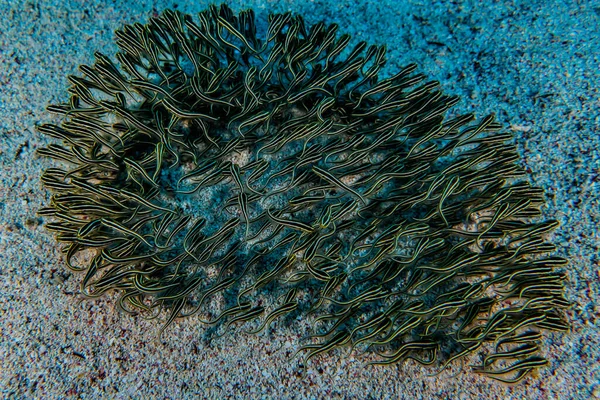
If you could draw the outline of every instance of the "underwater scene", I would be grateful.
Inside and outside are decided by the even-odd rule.
[[[128,399],[600,399],[600,239],[600,6],[592,1],[317,1],[24,1],[0,0],[1,161],[0,198],[0,355],[0,395],[6,399],[103,398]]]

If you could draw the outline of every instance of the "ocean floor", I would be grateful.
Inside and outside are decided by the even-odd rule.
[[[573,328],[568,334],[545,333],[543,347],[551,365],[513,387],[470,373],[458,363],[436,376],[430,376],[435,370],[410,362],[390,367],[366,367],[360,355],[330,354],[314,358],[305,376],[287,356],[295,351],[302,333],[274,322],[275,331],[250,336],[236,329],[210,342],[203,340],[204,326],[191,318],[174,323],[158,344],[155,338],[161,321],[148,321],[118,312],[114,295],[85,301],[78,293],[82,276],[68,272],[57,244],[35,212],[49,200],[49,193],[41,187],[40,174],[51,164],[34,153],[50,141],[35,130],[35,126],[55,118],[45,111],[46,104],[67,101],[68,74],[77,74],[79,64],[92,64],[95,50],[114,56],[114,30],[127,23],[142,22],[170,7],[193,15],[207,7],[208,1],[18,1],[0,0],[0,361],[0,398],[254,398],[535,399],[600,398],[600,234],[600,8],[598,2],[546,0],[481,2],[477,1],[323,1],[227,1],[235,11],[253,7],[258,19],[266,20],[268,13],[291,11],[303,15],[309,25],[322,21],[340,24],[340,31],[373,44],[387,44],[388,72],[414,62],[431,79],[439,80],[444,92],[461,96],[456,110],[484,116],[492,112],[513,135],[524,167],[533,183],[547,192],[546,217],[561,221],[551,240],[558,248],[557,255],[568,258],[566,293],[573,306],[568,313]]]

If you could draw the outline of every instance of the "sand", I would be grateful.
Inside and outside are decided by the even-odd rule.
[[[566,293],[574,308],[568,311],[572,332],[545,334],[543,345],[550,367],[512,387],[476,375],[457,364],[437,376],[429,376],[434,370],[408,363],[390,367],[366,367],[361,356],[336,353],[315,358],[305,376],[299,374],[296,362],[288,360],[311,323],[302,320],[292,329],[275,324],[276,330],[253,336],[236,330],[208,343],[205,328],[193,318],[176,322],[159,344],[154,340],[161,321],[147,321],[117,312],[114,296],[82,301],[77,289],[82,276],[68,273],[54,237],[45,230],[35,211],[50,199],[38,179],[51,162],[34,154],[50,140],[35,131],[37,123],[56,121],[45,110],[45,105],[67,100],[67,75],[77,73],[78,65],[92,63],[95,49],[114,55],[113,31],[125,23],[142,22],[177,3],[170,1],[0,1],[0,286],[0,396],[4,398],[396,398],[416,399],[525,398],[600,398],[600,274],[599,265],[600,124],[600,8],[595,1],[495,1],[483,7],[478,1],[431,2],[427,1],[228,1],[235,12],[251,6],[262,20],[271,12],[292,11],[303,15],[310,25],[319,21],[338,24],[356,39],[388,46],[388,72],[414,61],[429,78],[439,80],[445,92],[462,96],[456,111],[473,111],[480,117],[493,112],[513,135],[531,182],[547,191],[546,216],[562,222],[552,237],[558,255],[568,258]],[[178,10],[193,14],[207,7],[208,1],[180,2]]]

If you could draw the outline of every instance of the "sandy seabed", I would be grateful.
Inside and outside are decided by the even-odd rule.
[[[461,96],[458,111],[475,113],[480,117],[492,112],[513,133],[524,166],[532,183],[544,189],[548,200],[543,214],[562,223],[550,240],[558,246],[557,255],[570,259],[566,292],[574,307],[568,312],[573,331],[565,334],[545,333],[543,345],[550,367],[512,387],[472,374],[458,364],[437,376],[429,376],[433,370],[410,363],[389,367],[366,367],[363,356],[339,354],[315,357],[304,376],[288,358],[310,326],[310,320],[300,321],[291,329],[276,323],[275,332],[249,336],[238,329],[208,343],[204,327],[192,318],[176,322],[160,344],[154,338],[161,321],[148,321],[119,313],[114,296],[82,301],[78,293],[81,276],[69,273],[55,241],[35,212],[50,198],[38,179],[51,162],[34,154],[49,141],[34,129],[37,124],[53,121],[44,106],[67,100],[67,75],[76,73],[79,64],[91,64],[96,49],[112,56],[116,50],[112,31],[127,23],[144,22],[167,7],[194,14],[208,7],[207,1],[0,1],[0,166],[0,395],[4,398],[270,398],[543,399],[600,398],[600,274],[599,269],[600,125],[600,8],[595,1],[496,1],[482,7],[478,1],[431,2],[427,1],[229,1],[235,12],[251,7],[262,20],[270,13],[290,11],[303,15],[308,23],[336,23],[357,40],[387,45],[390,72],[414,61],[430,79],[440,80],[444,92]]]

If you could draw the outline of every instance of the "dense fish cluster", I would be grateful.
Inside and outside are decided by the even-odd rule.
[[[542,239],[558,222],[537,222],[544,193],[526,182],[510,137],[491,116],[476,121],[473,115],[445,115],[458,100],[439,91],[437,82],[427,82],[413,64],[386,78],[379,77],[386,62],[386,48],[359,43],[349,48],[350,36],[338,34],[338,26],[320,23],[308,28],[301,17],[287,13],[269,16],[267,31],[258,35],[252,10],[235,14],[226,6],[212,7],[193,18],[175,11],[118,30],[116,62],[98,52],[93,66],[80,66],[81,76],[70,76],[69,102],[48,107],[63,118],[60,124],[41,124],[39,131],[59,140],[38,152],[62,163],[44,172],[42,183],[53,192],[49,206],[39,210],[63,247],[69,269],[85,272],[81,291],[91,298],[115,289],[120,295],[119,304],[124,311],[155,319],[166,309],[169,317],[161,332],[176,319],[197,314],[200,321],[226,329],[244,324],[255,333],[306,314],[315,315],[312,339],[298,350],[306,364],[312,357],[340,347],[375,352],[375,364],[391,364],[410,359],[443,370],[450,362],[476,352],[474,372],[513,383],[548,363],[539,353],[542,330],[566,331],[563,259],[547,255],[556,248]]]

